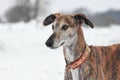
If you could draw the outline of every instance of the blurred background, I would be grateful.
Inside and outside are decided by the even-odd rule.
[[[0,18],[0,22],[3,23],[13,23],[24,22],[26,23],[31,21],[32,20],[37,20],[39,22],[41,20],[42,16],[45,16],[51,13],[59,12],[64,13],[70,14],[83,13],[87,15],[93,22],[95,26],[108,26],[116,24],[114,25],[119,25],[120,23],[120,5],[119,7],[120,1],[118,0],[114,0],[116,1],[110,0],[112,1],[107,0],[103,1],[99,1],[95,0],[91,1],[83,1],[77,0],[73,1],[63,0],[59,1],[55,0],[50,1],[48,0],[3,0],[5,1],[0,0],[1,5]]]
[[[52,33],[51,25],[46,27],[45,28],[42,24],[44,18],[50,14],[58,12],[66,14],[72,14],[83,13],[92,21],[96,28],[92,29],[85,25],[83,25],[83,29],[86,41],[89,45],[109,45],[113,44],[120,43],[120,35],[119,37],[120,31],[120,0],[67,0],[16,0],[0,0],[0,80],[53,80],[63,80],[64,74],[64,69],[65,63],[63,54],[62,49],[62,47],[58,49],[54,50],[52,50],[46,47],[44,43],[47,39]]]

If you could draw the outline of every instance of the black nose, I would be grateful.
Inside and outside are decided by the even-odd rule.
[[[47,40],[45,44],[46,44],[47,47],[52,47],[53,45],[53,41],[51,40]]]
[[[46,42],[47,43],[45,43],[47,47],[52,47],[54,43],[54,41],[55,33],[53,33]]]
[[[46,44],[47,47],[52,47],[53,45],[53,41],[48,39],[45,44]]]

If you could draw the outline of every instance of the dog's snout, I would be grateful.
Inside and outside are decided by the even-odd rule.
[[[50,40],[48,39],[45,44],[47,45],[45,46],[52,47],[53,43],[53,40]]]
[[[54,43],[54,40],[55,34],[52,34],[46,42],[45,44],[47,45],[45,46],[52,47]]]

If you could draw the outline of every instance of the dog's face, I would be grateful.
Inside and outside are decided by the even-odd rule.
[[[77,20],[78,17],[69,15],[54,14],[53,14],[49,16],[45,19],[43,24],[46,25],[48,25],[52,23],[52,27],[53,33],[52,34],[46,42],[46,45],[51,48],[54,49],[59,47],[66,43],[67,43],[74,38],[77,33],[77,29],[79,29],[74,25],[77,25],[77,23],[82,24],[83,22],[81,18],[81,20],[79,19]],[[93,26],[92,24],[91,26]]]
[[[64,44],[68,41],[72,39],[75,34],[76,30],[75,27],[74,29],[72,25],[74,24],[72,17],[71,19],[71,16],[59,16],[61,17],[57,17],[55,21],[53,22],[52,27],[53,33],[46,42],[46,45],[51,48],[57,48]]]

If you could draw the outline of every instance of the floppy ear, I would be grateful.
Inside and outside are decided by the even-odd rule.
[[[59,13],[54,13],[56,14],[52,14],[48,16],[47,16],[43,22],[43,25],[46,26],[54,22],[57,16],[61,16],[60,15]]]
[[[74,18],[76,22],[80,24],[80,23],[84,21],[85,23],[86,24],[90,26],[92,28],[94,28],[94,26],[92,22],[88,19],[86,17],[84,14],[77,14],[73,16],[75,17]]]

